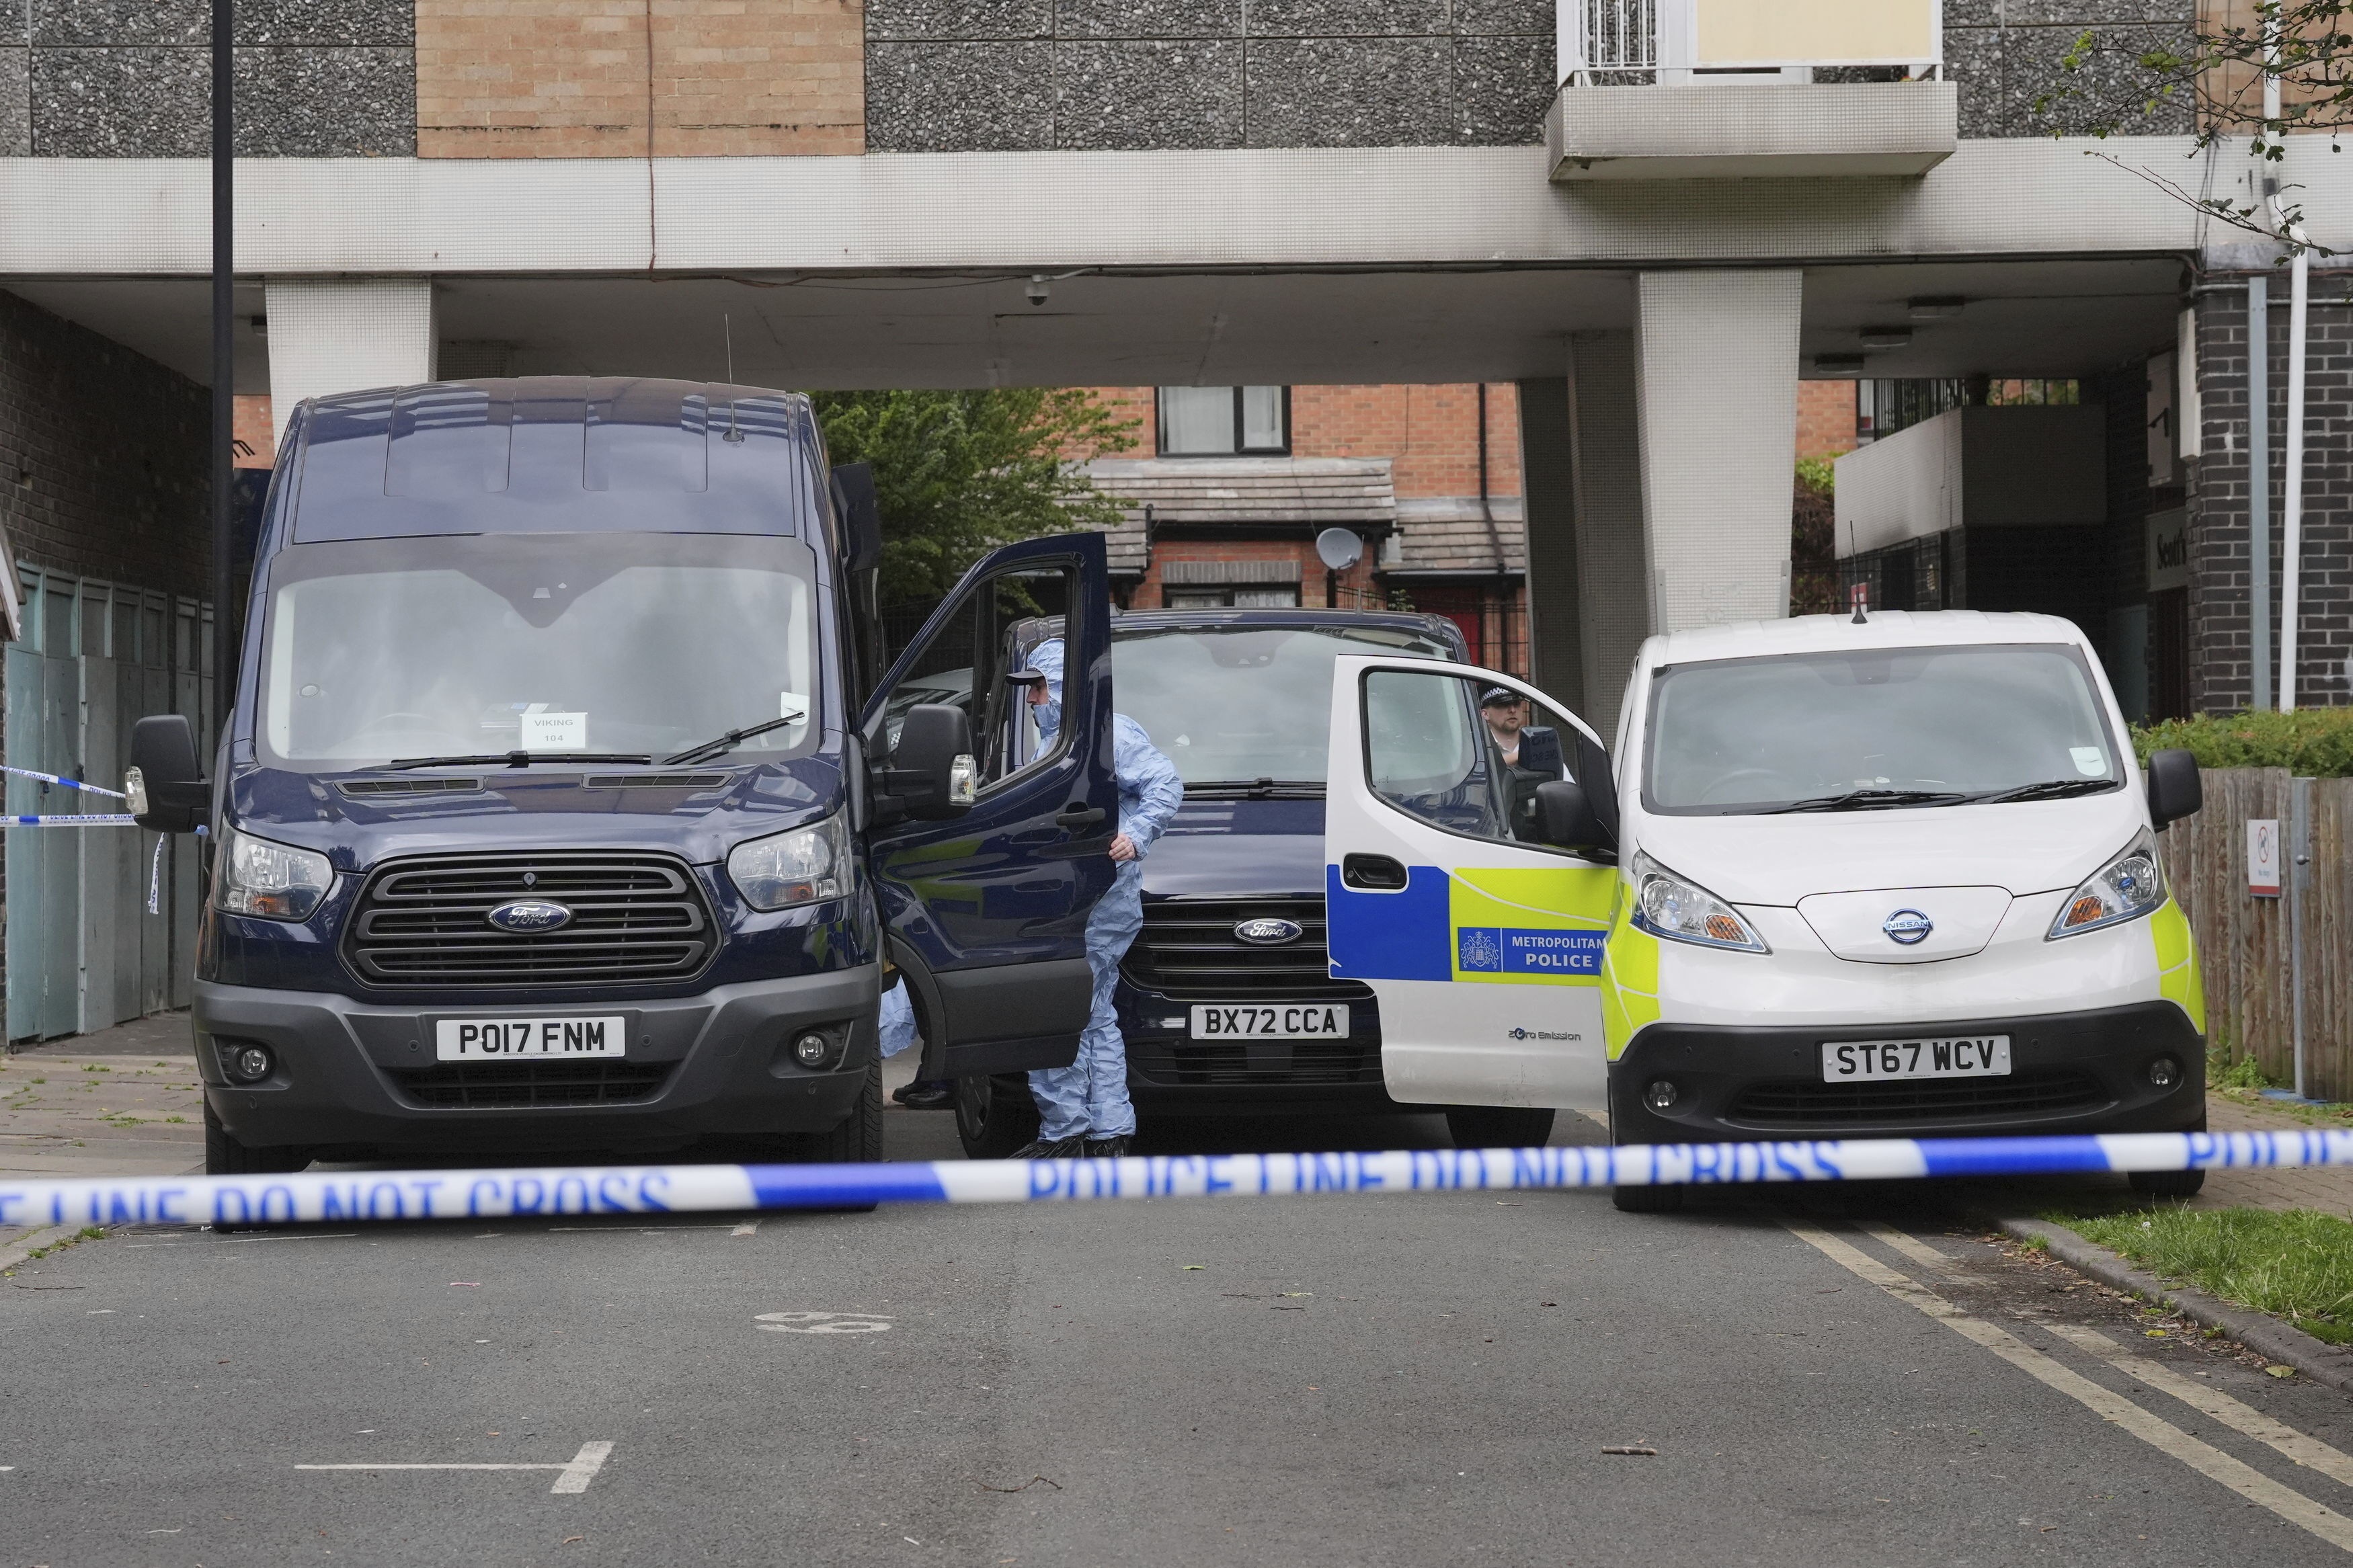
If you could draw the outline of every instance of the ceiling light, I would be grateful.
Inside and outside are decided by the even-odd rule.
[[[1864,326],[1861,331],[1861,341],[1866,349],[1888,350],[1907,347],[1911,341],[1912,333],[1910,327],[1891,325]]]
[[[1907,300],[1907,312],[1914,321],[1946,320],[1960,316],[1967,301],[1959,296],[1938,296],[1935,297],[1916,297]]]
[[[1858,376],[1864,369],[1865,356],[1859,353],[1826,353],[1814,355],[1811,366],[1819,377]]]

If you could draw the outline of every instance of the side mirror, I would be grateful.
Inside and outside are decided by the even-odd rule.
[[[2202,779],[2193,753],[2188,750],[2169,749],[2151,752],[2147,766],[2147,802],[2153,824],[2160,831],[2174,821],[2197,814],[2202,808]]]
[[[1556,780],[1537,784],[1534,799],[1536,835],[1541,841],[1560,847],[1582,850],[1614,848],[1615,836],[1608,828],[1582,784],[1572,781]]]
[[[977,770],[969,716],[963,710],[948,704],[917,704],[905,712],[894,751],[884,772],[883,786],[912,818],[942,821],[960,816],[974,804]]]
[[[123,781],[131,812],[143,829],[168,833],[193,833],[211,809],[211,789],[199,763],[192,728],[185,717],[174,714],[142,717],[134,725],[131,749],[132,760]]]

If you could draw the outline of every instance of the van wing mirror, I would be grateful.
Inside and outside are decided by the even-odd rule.
[[[2172,822],[2197,814],[2202,807],[2202,777],[2193,753],[2188,750],[2171,749],[2152,752],[2147,765],[2147,803],[2154,826],[2160,831]]]
[[[894,800],[906,816],[921,820],[944,820],[960,816],[974,805],[977,776],[970,718],[963,710],[949,704],[917,704],[904,713],[898,739],[881,782],[883,792]]]
[[[1586,789],[1576,781],[1557,780],[1538,784],[1535,793],[1535,834],[1543,842],[1560,847],[1579,850],[1604,850],[1615,847],[1615,834],[1608,830]]]
[[[124,782],[131,810],[141,828],[167,833],[191,833],[202,823],[211,805],[211,787],[199,764],[192,726],[185,716],[171,714],[140,718],[133,727],[130,764]]]

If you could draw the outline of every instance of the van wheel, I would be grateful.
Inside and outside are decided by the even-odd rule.
[[[2200,1193],[2204,1184],[2206,1172],[2202,1170],[2179,1171],[2137,1171],[2126,1173],[2129,1184],[2134,1193],[2153,1196],[2187,1198]]]
[[[1651,1184],[1648,1185],[1616,1185],[1611,1190],[1613,1206],[1620,1212],[1641,1214],[1659,1214],[1678,1212],[1683,1207],[1685,1189],[1683,1184]],[[1626,1146],[1613,1142],[1613,1147],[1621,1148]]]
[[[1445,1118],[1456,1149],[1510,1148],[1545,1147],[1551,1136],[1555,1119],[1554,1110],[1465,1106],[1445,1107]]]
[[[878,1163],[883,1158],[881,1068],[878,1059],[867,1068],[861,1090],[849,1113],[832,1131],[802,1135],[794,1142],[793,1158],[802,1163]],[[860,1205],[860,1212],[874,1205]]]
[[[208,1102],[204,1110],[206,1175],[237,1175],[286,1173],[302,1171],[312,1162],[308,1149],[299,1146],[253,1146],[243,1143],[228,1133]]]
[[[958,1137],[967,1159],[1004,1159],[1036,1138],[1039,1122],[1038,1111],[1024,1078],[1018,1075],[976,1075],[957,1079],[955,1107]]]

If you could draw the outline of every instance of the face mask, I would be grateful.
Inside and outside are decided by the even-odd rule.
[[[1061,709],[1061,703],[1058,700],[1050,700],[1045,703],[1033,705],[1031,710],[1037,721],[1041,740],[1051,738],[1059,730]]]

